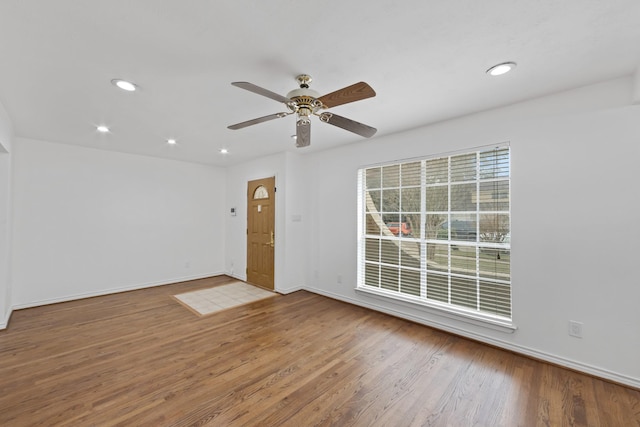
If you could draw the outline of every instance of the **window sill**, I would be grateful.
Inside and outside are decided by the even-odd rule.
[[[356,287],[355,291],[361,294],[373,297],[380,300],[389,301],[413,308],[417,307],[431,314],[487,328],[507,333],[513,333],[518,327],[509,321],[482,316],[484,315],[469,312],[462,309],[457,309],[417,300],[410,297],[403,297],[387,291],[375,288],[361,287]]]

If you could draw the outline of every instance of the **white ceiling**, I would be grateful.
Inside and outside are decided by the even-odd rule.
[[[309,152],[360,141],[365,138],[313,119],[311,148],[294,148],[295,118],[291,116],[235,131],[226,129],[228,125],[286,110],[278,102],[229,85],[233,81],[248,81],[282,95],[297,87],[295,76],[304,72],[314,78],[311,88],[323,94],[363,80],[377,91],[377,97],[333,108],[333,112],[378,128],[376,137],[555,92],[633,73],[640,62],[640,2],[636,0],[324,0],[243,0],[225,1],[203,0],[1,0],[0,5],[0,100],[12,120],[16,136],[216,165],[227,165],[286,150]],[[515,71],[500,78],[486,76],[485,70],[496,63],[510,60],[519,63]],[[130,79],[141,87],[137,93],[125,93],[109,83],[114,78]],[[97,124],[107,124],[113,131],[105,136],[94,131]],[[177,146],[166,145],[166,138],[177,138]],[[231,152],[226,156],[218,152],[223,146]]]

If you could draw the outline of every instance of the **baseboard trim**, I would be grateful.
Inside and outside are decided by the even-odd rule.
[[[510,351],[535,359],[556,365],[636,389],[640,389],[640,379],[632,377],[595,366],[571,360],[566,358],[486,336],[440,322],[425,319],[386,307],[337,294],[313,287],[305,286],[304,290],[351,304],[367,308],[431,327]]]
[[[285,295],[298,291],[303,290],[306,288],[303,286],[293,286],[295,287],[285,288],[279,288],[275,289],[275,291],[281,294]]]
[[[7,313],[6,313],[5,317],[0,323],[0,330],[3,330],[7,328],[9,324],[10,319],[12,314],[12,308],[9,308]]]
[[[243,282],[246,282],[246,276],[237,275],[232,273],[226,272],[227,273],[222,273],[228,276]]]
[[[594,376],[636,389],[640,389],[640,380],[629,376],[595,366],[575,361],[559,356],[489,337],[443,323],[415,316],[386,307],[337,294],[309,286],[296,286],[291,288],[277,289],[277,293],[286,294],[303,290],[358,306],[367,308],[458,335],[480,342],[507,350],[533,358]],[[188,276],[165,281],[147,283],[110,289],[101,291],[70,295],[63,297],[36,301],[31,303],[15,305],[10,308],[0,323],[0,330],[7,329],[13,310],[21,309],[117,293],[141,289],[218,276],[225,275],[244,281],[244,279],[224,272],[217,272],[201,275]]]
[[[151,282],[108,289],[92,292],[82,293],[35,301],[23,304],[12,305],[12,309],[16,310],[71,301],[81,299],[101,296],[118,293],[172,284],[188,281],[201,279],[223,275],[226,273],[222,272],[216,272],[214,273],[210,273],[198,275],[180,277],[172,279],[155,282]]]

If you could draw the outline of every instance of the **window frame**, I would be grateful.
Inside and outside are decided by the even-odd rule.
[[[507,244],[483,241],[480,236],[481,222],[481,215],[506,215],[508,220],[508,232],[510,237],[511,229],[511,149],[509,141],[497,144],[414,158],[393,161],[363,166],[358,168],[357,227],[358,266],[356,292],[405,303],[412,307],[418,306],[435,314],[507,332],[512,332],[517,329],[513,322],[511,264],[510,257],[508,263],[508,280],[502,280],[498,277],[487,281],[487,277],[481,275],[481,248],[511,251],[510,238]],[[439,185],[448,189],[446,215],[447,227],[451,229],[452,219],[451,215],[461,213],[451,209],[451,187],[460,183],[475,184],[475,206],[471,214],[475,216],[475,240],[467,245],[475,249],[474,263],[476,263],[475,288],[478,293],[476,308],[469,308],[448,302],[443,302],[427,297],[427,244],[443,243],[448,246],[447,261],[449,267],[446,274],[449,293],[451,289],[451,278],[459,277],[451,271],[452,244],[451,231],[447,230],[447,240],[438,241],[437,235],[427,238],[426,216],[435,211],[427,211],[426,191]],[[366,209],[367,187],[367,170],[380,168],[380,184],[379,189],[382,195],[386,187],[394,190],[395,186],[384,187],[383,168],[397,166],[400,170],[403,166],[420,161],[420,225],[419,236],[399,236],[378,235],[367,233],[367,215],[371,213]],[[395,268],[400,272],[404,270],[416,270],[420,277],[420,292],[417,296],[401,291],[401,280],[399,275],[397,290],[388,290],[383,287],[382,269],[385,265],[383,257],[382,246],[385,240],[397,242],[400,249],[403,241],[417,242],[420,247],[420,270],[402,265],[401,260],[387,265]],[[483,284],[508,285],[509,309],[509,316],[482,311],[481,286]],[[485,210],[481,209],[481,185],[488,182],[496,182],[496,186],[503,182],[507,182],[508,190],[508,209]],[[506,177],[499,175],[489,179],[481,177],[481,153],[507,149],[508,156]],[[452,179],[451,158],[466,155],[474,155],[477,163],[473,180],[457,181]],[[447,158],[447,181],[436,185],[428,185],[424,166],[428,161]],[[380,261],[367,260],[365,240],[376,239],[380,242]],[[377,287],[365,283],[365,267],[379,265]],[[383,218],[386,211],[381,200],[378,210],[371,216],[379,216],[378,221],[385,222]],[[397,186],[399,193],[405,188],[399,178]],[[402,209],[398,208],[400,222],[403,222]],[[455,239],[455,245],[466,244]],[[447,301],[452,300],[450,293]],[[379,190],[376,186],[370,190]],[[471,215],[468,211],[461,212]]]

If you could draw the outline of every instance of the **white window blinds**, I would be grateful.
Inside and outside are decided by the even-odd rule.
[[[359,267],[358,286],[362,288],[376,288],[393,297],[482,314],[503,319],[511,319],[510,238],[510,153],[508,145],[466,153],[366,168],[359,170],[359,188],[362,224],[359,234]]]

